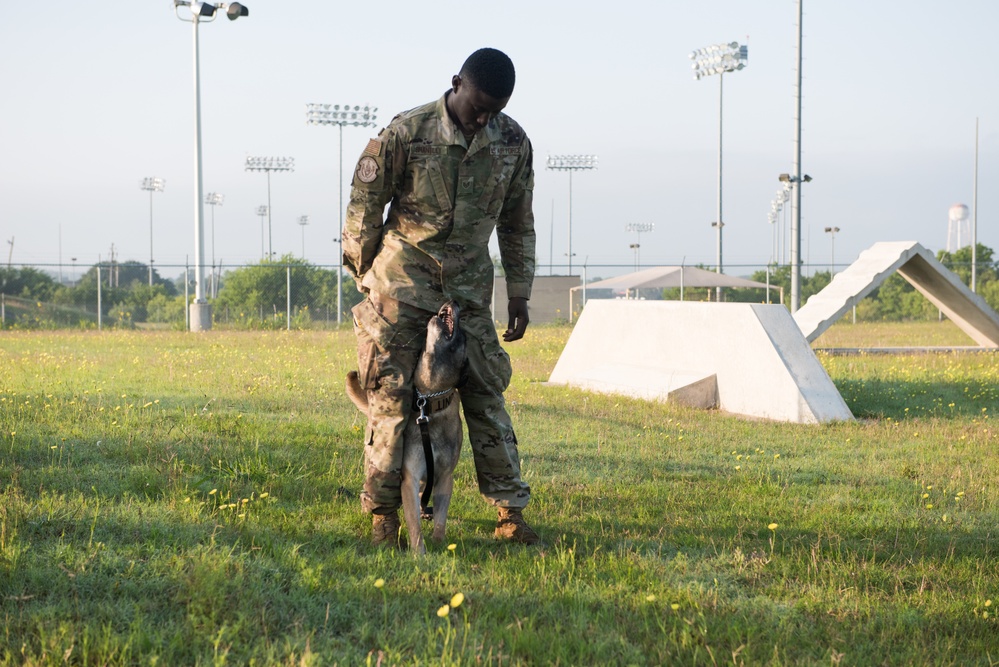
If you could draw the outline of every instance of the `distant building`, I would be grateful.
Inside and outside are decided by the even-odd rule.
[[[948,226],[946,250],[950,253],[953,253],[959,249],[971,245],[971,225],[969,217],[969,210],[966,205],[958,203],[951,206],[948,215]]]

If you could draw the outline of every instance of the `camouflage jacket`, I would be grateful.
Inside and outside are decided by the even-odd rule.
[[[342,240],[344,265],[364,292],[372,290],[433,312],[445,301],[453,298],[462,306],[487,307],[491,301],[494,269],[487,244],[495,228],[509,296],[529,298],[535,270],[535,237],[532,203],[534,177],[532,146],[519,124],[501,112],[468,143],[447,113],[444,97],[396,116],[377,138],[370,140],[355,169]]]

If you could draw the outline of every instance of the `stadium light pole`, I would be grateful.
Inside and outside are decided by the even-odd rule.
[[[205,195],[205,204],[212,206],[211,227],[211,265],[212,269],[211,290],[213,299],[217,296],[217,283],[215,271],[216,263],[215,265],[214,242],[215,237],[214,230],[214,217],[215,207],[223,205],[224,201],[224,194],[212,192]]]
[[[635,267],[637,271],[640,266],[640,241],[642,233],[649,233],[654,231],[654,223],[628,223],[626,226],[626,232],[635,232],[637,235],[637,242],[629,246],[635,250]]]
[[[773,246],[772,251],[771,262],[775,265],[780,264],[781,254],[779,250],[777,228],[777,224],[784,206],[790,199],[791,184],[788,182],[784,182],[782,187],[777,193],[771,203],[771,207],[768,219],[772,227],[772,242]]]
[[[261,260],[265,259],[265,253],[266,249],[265,242],[265,230],[264,223],[269,211],[269,206],[265,205],[260,205],[257,209],[256,214],[261,217]]]
[[[305,256],[305,228],[309,223],[309,215],[303,215],[298,218],[298,223],[301,227],[302,239],[302,258],[304,262]]]
[[[568,227],[568,275],[572,276],[572,175],[574,171],[596,169],[599,161],[598,155],[548,155],[546,165],[547,170],[568,171],[569,175]]]
[[[145,177],[140,183],[140,189],[149,192],[150,202],[150,258],[148,274],[148,282],[149,286],[153,286],[153,192],[163,192],[165,185],[165,179],[157,177]]]
[[[830,234],[831,241],[830,270],[830,280],[834,273],[834,254],[835,236],[840,230],[840,228],[836,226],[831,227],[825,227],[824,231]]]
[[[347,125],[359,127],[375,127],[377,107],[363,106],[337,105],[310,103],[306,105],[306,120],[309,125],[329,125],[337,126],[339,130],[339,177],[338,233],[336,239],[338,247],[337,296],[337,325],[341,324],[342,318],[341,296],[342,290],[342,269],[343,257],[342,253],[343,221],[343,128]]]
[[[711,224],[717,231],[717,273],[723,273],[723,247],[722,243],[724,222],[723,217],[723,149],[723,88],[724,74],[734,72],[745,68],[748,62],[748,45],[741,45],[736,42],[717,44],[695,50],[689,54],[695,80],[717,74],[719,78],[718,166],[717,175],[718,188],[716,221]],[[716,300],[721,301],[722,287],[716,287]]]
[[[195,114],[195,302],[189,306],[189,327],[192,332],[211,329],[211,307],[205,298],[204,269],[204,222],[200,95],[199,33],[198,29],[200,22],[210,22],[214,20],[218,9],[224,9],[228,18],[232,20],[249,15],[249,10],[239,2],[214,4],[188,0],[173,0],[175,13],[178,19],[192,23],[193,27],[194,92]],[[180,11],[181,7],[190,8],[190,17]]]
[[[787,182],[792,183],[791,204],[791,288],[790,313],[795,314],[801,304],[801,183],[812,179],[801,174],[801,143],[802,79],[802,0],[797,0],[796,71],[794,126],[794,155],[793,172]]]
[[[971,289],[973,293],[977,293],[977,212],[978,190],[979,145],[979,118],[976,116],[974,173],[973,186],[972,217],[972,254]]]
[[[789,190],[791,206],[791,248],[790,257],[791,279],[791,301],[789,305],[792,315],[800,307],[801,261],[800,196],[800,184],[812,181],[811,177],[807,174],[799,176],[795,174],[781,173],[778,178]],[[800,171],[800,161],[796,160],[795,169]]]
[[[270,177],[271,172],[294,171],[294,158],[290,157],[267,157],[247,156],[245,163],[245,171],[264,171],[267,176],[267,192],[268,200],[267,207],[268,243],[268,259],[273,260],[271,214],[272,216]]]

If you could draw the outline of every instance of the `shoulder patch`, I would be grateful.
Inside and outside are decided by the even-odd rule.
[[[367,184],[373,183],[379,175],[379,166],[377,161],[370,155],[365,155],[360,160],[356,169],[356,176],[358,181]]]
[[[378,139],[370,139],[362,155],[371,156],[377,156],[381,154],[382,142]]]

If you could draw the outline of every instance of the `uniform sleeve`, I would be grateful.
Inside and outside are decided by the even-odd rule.
[[[371,267],[381,247],[384,224],[385,207],[393,198],[398,188],[405,162],[405,153],[397,133],[391,126],[382,131],[376,139],[370,139],[355,168],[350,198],[346,212],[342,241],[344,266],[360,287],[364,275]]]
[[[508,297],[530,298],[535,271],[535,251],[536,239],[532,206],[534,182],[533,153],[530,141],[525,137],[523,143],[522,158],[512,178],[510,187],[502,208],[497,226],[497,237],[502,264],[506,277]]]

